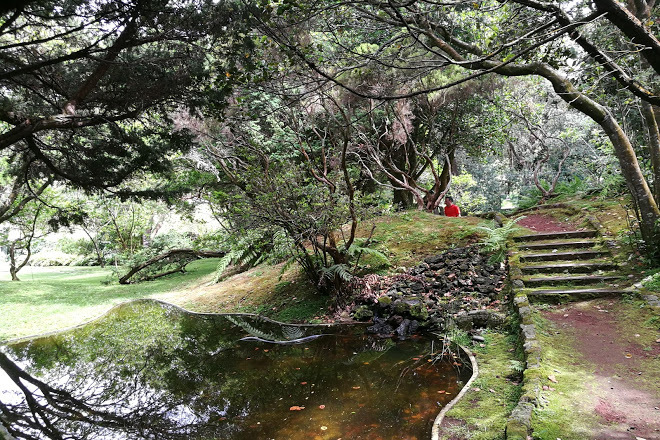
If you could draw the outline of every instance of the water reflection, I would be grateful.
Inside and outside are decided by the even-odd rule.
[[[0,407],[3,423],[16,438],[133,439],[418,439],[429,438],[433,419],[441,407],[459,392],[459,382],[468,378],[471,372],[457,361],[433,362],[431,340],[421,338],[398,342],[364,335],[362,327],[302,327],[276,324],[251,315],[193,315],[157,302],[136,302],[122,306],[102,320],[70,332],[9,345],[0,354]]]

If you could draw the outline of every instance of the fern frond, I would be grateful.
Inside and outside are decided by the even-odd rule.
[[[278,281],[282,281],[281,280],[283,276],[292,266],[297,261],[295,257],[290,257],[284,264],[279,274]]]
[[[341,279],[343,281],[348,282],[352,280],[353,276],[348,269],[348,266],[344,264],[336,264],[321,270],[322,274],[322,278],[330,280],[337,278]]]

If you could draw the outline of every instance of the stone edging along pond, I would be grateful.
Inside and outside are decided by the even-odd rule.
[[[473,354],[468,348],[459,345],[458,347],[468,355],[472,366],[472,376],[466,383],[456,397],[446,404],[436,418],[433,425],[432,430],[431,440],[439,440],[439,431],[444,418],[446,414],[465,394],[469,390],[471,385],[477,377],[479,372],[478,369],[478,365],[476,359]]]

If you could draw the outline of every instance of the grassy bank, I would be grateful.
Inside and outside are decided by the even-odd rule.
[[[295,268],[281,275],[281,266],[260,266],[215,284],[210,282],[218,260],[208,259],[191,263],[186,273],[130,285],[120,285],[112,281],[111,270],[91,267],[26,267],[19,274],[21,282],[11,282],[6,272],[0,279],[0,340],[4,340],[58,330],[83,323],[100,315],[118,303],[141,298],[161,299],[197,312],[247,312],[258,313],[283,321],[322,321],[331,299],[316,294],[313,288]],[[359,235],[366,238],[370,233],[372,224],[376,225],[372,238],[375,247],[389,257],[390,265],[385,265],[366,256],[360,260],[364,272],[388,272],[402,266],[415,265],[428,255],[436,254],[452,246],[461,246],[477,240],[475,227],[483,220],[467,217],[458,219],[442,217],[422,212],[413,211],[384,216],[362,224]]]

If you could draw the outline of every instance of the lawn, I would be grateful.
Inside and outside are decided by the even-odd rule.
[[[127,301],[140,298],[159,298],[199,283],[200,279],[212,273],[217,266],[217,259],[195,261],[190,264],[186,273],[153,281],[130,285],[119,285],[116,281],[110,282],[112,270],[95,267],[26,267],[19,274],[21,282],[11,282],[8,273],[3,272],[0,281],[0,341],[58,330],[81,324],[106,312],[111,306]]]

